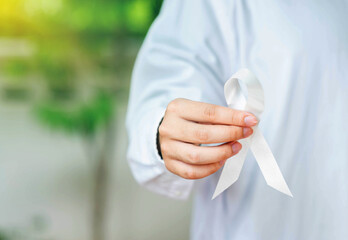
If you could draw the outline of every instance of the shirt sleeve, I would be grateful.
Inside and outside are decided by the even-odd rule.
[[[167,170],[156,149],[156,134],[158,125],[165,112],[167,104],[176,98],[185,98],[197,101],[212,102],[214,92],[218,95],[222,93],[222,79],[226,71],[224,65],[228,60],[224,55],[224,43],[222,39],[217,18],[210,0],[169,0],[164,2],[161,13],[152,26],[138,55],[133,72],[126,124],[129,138],[129,144],[127,156],[131,170],[136,180],[150,190],[173,198],[184,199],[188,197],[194,181],[184,179],[171,173]]]

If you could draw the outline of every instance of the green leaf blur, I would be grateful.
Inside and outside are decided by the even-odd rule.
[[[0,104],[5,103],[11,108],[18,105],[20,109],[31,109],[32,117],[44,130],[62,134],[79,139],[84,150],[86,158],[90,164],[94,185],[90,198],[91,226],[91,239],[104,240],[105,219],[108,179],[107,172],[109,162],[113,159],[112,154],[116,144],[117,133],[116,123],[120,112],[124,111],[127,103],[131,73],[136,55],[147,31],[160,10],[162,0],[0,0]],[[0,228],[0,239],[35,239],[26,236],[27,232],[23,229],[23,238],[18,238],[19,232]]]
[[[113,112],[116,102],[126,102],[129,85],[130,71],[133,64],[137,50],[147,31],[160,9],[161,1],[157,0],[96,0],[0,0],[0,40],[7,45],[8,56],[2,56],[0,51],[0,73],[2,77],[2,97],[10,101],[26,101],[34,106],[36,115],[44,125],[69,132],[91,135],[96,134],[99,125],[106,121],[99,120],[110,116],[104,112]],[[67,105],[74,106],[74,110],[64,110]]]

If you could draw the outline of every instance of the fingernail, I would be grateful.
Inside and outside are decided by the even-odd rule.
[[[236,153],[240,151],[242,147],[243,146],[239,143],[237,142],[232,145],[232,149],[233,153]]]
[[[257,121],[256,117],[250,115],[244,118],[244,120],[245,124],[249,126],[253,126],[257,124],[258,120]]]
[[[243,136],[246,137],[250,136],[252,133],[253,132],[251,128],[243,128]]]

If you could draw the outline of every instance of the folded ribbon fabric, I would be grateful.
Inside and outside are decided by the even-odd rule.
[[[274,157],[258,126],[252,128],[254,132],[250,137],[238,141],[242,144],[242,148],[240,152],[226,161],[213,196],[213,199],[238,180],[245,159],[249,149],[250,148],[268,185],[279,191],[292,197],[292,195],[285,181]],[[260,116],[264,109],[264,96],[262,86],[254,74],[247,69],[241,69],[236,73],[225,83],[224,90],[226,100],[229,107],[234,109],[243,110],[252,113],[260,119]],[[242,90],[243,85],[239,84],[238,80],[243,83],[247,92],[245,97]]]

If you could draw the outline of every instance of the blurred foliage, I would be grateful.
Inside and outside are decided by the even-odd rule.
[[[28,56],[10,56],[6,58],[0,58],[0,77],[3,76],[2,81],[7,82],[3,87],[2,94],[5,99],[13,98],[22,101],[34,96],[35,113],[45,125],[70,132],[81,133],[89,135],[96,131],[114,109],[116,102],[123,101],[127,98],[130,74],[137,50],[150,25],[159,12],[163,0],[9,0],[0,0],[0,39],[22,39],[28,42],[27,46],[33,46],[27,52],[34,52]],[[35,86],[39,88],[36,92]]]
[[[2,35],[33,35],[37,34],[44,35],[58,35],[64,33],[90,34],[93,33],[114,33],[120,35],[129,34],[144,35],[154,18],[158,14],[162,0],[65,0],[0,0],[0,31]]]
[[[139,47],[150,25],[159,12],[163,0],[0,0],[0,100],[15,101],[25,104],[30,104],[38,120],[45,126],[55,130],[80,136],[86,145],[87,157],[94,161],[91,166],[95,168],[93,172],[96,187],[93,192],[93,219],[91,227],[93,239],[103,240],[103,226],[106,210],[107,182],[107,173],[109,153],[114,149],[116,107],[126,103],[128,95],[130,73]],[[14,238],[6,232],[0,231],[0,240],[17,239],[29,239],[28,237],[20,238]],[[35,226],[39,230],[43,225],[41,220],[37,218]]]
[[[15,100],[22,103],[32,104],[35,115],[44,126],[70,134],[80,135],[87,144],[87,154],[95,158],[95,182],[93,216],[92,234],[96,240],[102,240],[100,233],[104,229],[103,224],[107,184],[106,174],[108,153],[114,148],[113,141],[115,132],[113,128],[117,107],[127,102],[130,74],[139,47],[150,25],[159,12],[163,0],[0,0],[0,96],[3,101]],[[0,233],[0,240],[8,240],[8,236]],[[98,135],[104,137],[104,141],[99,141]]]
[[[0,233],[0,240],[9,240],[10,238],[6,235],[4,233]]]
[[[5,64],[4,68],[5,74],[19,79],[25,78],[29,73],[31,68],[30,64],[31,63],[24,59],[13,58],[15,59],[8,59]]]
[[[68,133],[77,133],[84,136],[88,137],[92,137],[99,127],[103,126],[110,118],[113,113],[113,99],[108,95],[104,93],[100,93],[92,99],[87,102],[77,106],[69,107],[62,105],[58,105],[55,102],[51,103],[46,103],[42,105],[37,105],[36,112],[42,122],[47,125],[54,129],[60,129]]]

